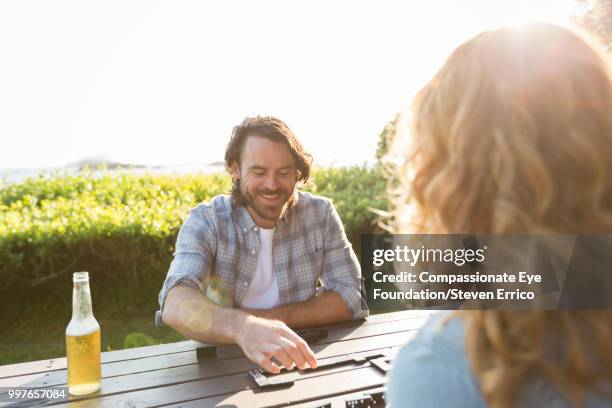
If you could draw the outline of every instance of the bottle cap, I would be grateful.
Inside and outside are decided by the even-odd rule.
[[[73,274],[73,282],[88,282],[89,280],[89,273],[87,272],[76,272],[74,273]]]

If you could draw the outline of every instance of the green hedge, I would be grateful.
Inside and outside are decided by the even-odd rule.
[[[380,167],[353,166],[353,167],[326,168],[315,171],[313,175],[313,186],[305,189],[319,195],[331,198],[342,220],[347,236],[353,245],[357,253],[360,251],[360,235],[376,231],[376,223],[379,218],[371,209],[386,211],[388,207],[387,194],[386,195],[387,185],[386,180]]]
[[[150,175],[140,176],[127,174],[96,176],[86,174],[73,176],[42,177],[4,186],[0,191],[0,291],[15,285],[35,286],[79,270],[86,270],[97,273],[118,283],[125,279],[140,282],[152,279],[158,281],[168,268],[178,230],[189,209],[201,202],[229,190],[229,178],[223,174],[209,175],[167,176]],[[367,208],[386,209],[385,181],[378,169],[361,166],[344,168],[324,168],[313,171],[314,184],[305,189],[332,199],[343,221],[349,238],[358,249],[360,234],[372,231],[376,215]]]

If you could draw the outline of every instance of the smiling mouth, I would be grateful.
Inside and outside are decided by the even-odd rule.
[[[279,192],[280,193],[270,194],[259,194],[261,198],[262,198],[264,203],[266,203],[274,205],[280,204],[281,200],[282,202],[283,195]]]

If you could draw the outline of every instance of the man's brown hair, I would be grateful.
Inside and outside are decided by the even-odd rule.
[[[284,143],[288,148],[295,161],[297,176],[297,183],[306,184],[310,176],[310,172],[312,161],[312,156],[305,149],[288,126],[278,118],[270,116],[246,117],[239,125],[235,126],[225,152],[225,165],[229,172],[231,165],[235,163],[240,164],[240,160],[246,139],[250,136],[262,137],[278,143]],[[244,201],[240,192],[240,179],[234,179],[232,183],[232,195],[235,199],[237,205],[243,205]]]

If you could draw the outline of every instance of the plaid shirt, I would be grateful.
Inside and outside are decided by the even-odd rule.
[[[361,273],[359,263],[346,236],[338,214],[328,199],[299,191],[296,206],[287,210],[277,222],[273,242],[273,263],[279,289],[280,305],[305,301],[315,296],[318,291],[331,290],[339,294],[350,310],[354,319],[365,317],[369,313],[364,299],[361,294]],[[179,231],[174,257],[159,296],[160,309],[156,314],[156,325],[162,324],[161,313],[168,290],[179,284],[197,288],[215,303],[229,307],[240,307],[256,269],[260,244],[258,227],[244,206],[234,207],[231,196],[222,195],[214,197],[211,202],[201,204],[193,209]],[[317,289],[319,280],[322,286]]]

